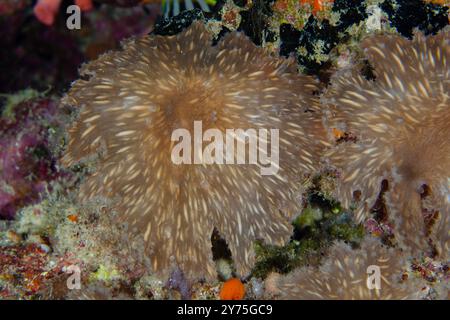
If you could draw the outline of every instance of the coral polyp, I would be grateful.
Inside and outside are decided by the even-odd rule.
[[[111,52],[84,66],[81,70],[82,79],[75,82],[65,98],[65,103],[80,107],[80,115],[70,132],[68,147],[64,160],[68,166],[83,160],[88,162],[97,156],[96,170],[81,186],[80,197],[86,199],[100,195],[117,200],[117,209],[125,220],[144,236],[156,272],[167,270],[174,261],[191,277],[215,274],[211,253],[211,234],[215,227],[226,240],[232,253],[238,274],[246,274],[253,263],[254,255],[252,245],[254,240],[262,239],[272,244],[284,244],[291,234],[290,219],[301,211],[299,176],[303,173],[314,171],[325,141],[317,137],[326,136],[321,121],[317,114],[317,102],[312,93],[318,88],[311,77],[299,75],[291,60],[268,55],[240,33],[230,33],[213,48],[211,37],[201,23],[196,23],[177,36],[152,36],[126,41],[122,51]],[[174,144],[171,138],[173,131],[182,128],[194,133],[194,121],[202,121],[203,130],[216,129],[225,134],[227,128],[279,129],[279,169],[275,175],[261,175],[260,165],[174,164],[171,159],[171,150]]]
[[[396,237],[408,248],[421,248],[426,242],[421,197],[428,190],[433,201],[432,207],[445,216],[449,214],[450,138],[450,116],[449,101],[450,81],[448,64],[450,59],[449,32],[448,28],[437,35],[426,37],[418,32],[412,40],[392,35],[378,35],[367,38],[362,44],[370,64],[374,67],[375,80],[369,80],[354,70],[334,77],[332,86],[325,95],[324,100],[330,107],[330,131],[332,127],[352,133],[358,141],[340,143],[336,148],[330,149],[326,156],[332,164],[341,170],[341,182],[337,192],[337,198],[347,207],[356,202],[359,220],[367,217],[380,191],[382,180],[386,179],[389,184],[389,189],[385,196],[391,216],[396,220]]]

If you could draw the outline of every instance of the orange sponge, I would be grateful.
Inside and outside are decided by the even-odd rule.
[[[232,278],[225,282],[220,292],[220,299],[223,300],[242,300],[245,294],[245,288],[243,284],[240,280],[236,278]]]

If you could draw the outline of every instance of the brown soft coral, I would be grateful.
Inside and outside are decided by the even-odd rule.
[[[339,144],[326,155],[330,162],[341,170],[341,181],[337,196],[348,208],[354,200],[354,191],[359,191],[360,205],[357,211],[359,219],[366,218],[379,193],[381,181],[387,179],[391,188],[386,194],[389,209],[397,221],[397,235],[400,241],[410,248],[422,248],[425,242],[421,198],[424,185],[428,186],[435,201],[433,205],[443,215],[448,215],[449,209],[450,145],[449,70],[448,62],[450,62],[449,29],[435,36],[426,37],[418,33],[412,41],[394,35],[380,35],[367,38],[362,43],[369,61],[374,68],[376,80],[368,80],[355,71],[334,77],[331,87],[325,95],[324,100],[330,107],[332,116],[329,120],[330,129],[335,127],[356,135],[357,139],[356,143],[346,142]]]
[[[448,262],[450,261],[450,214],[441,215],[437,223],[433,237],[434,243],[438,252],[437,252],[441,261]]]
[[[81,74],[83,78],[77,81],[67,95],[66,102],[72,105],[82,107],[79,119],[72,128],[65,161],[71,165],[94,154],[100,154],[96,172],[87,178],[81,189],[81,198],[89,198],[98,194],[117,199],[118,208],[123,218],[144,235],[156,271],[164,271],[170,266],[171,256],[191,276],[214,275],[210,237],[215,226],[228,242],[239,274],[247,273],[253,262],[253,240],[261,238],[272,244],[284,244],[291,234],[290,218],[300,212],[297,183],[302,172],[313,171],[324,142],[314,137],[324,134],[312,92],[317,90],[315,82],[308,76],[299,76],[291,60],[270,56],[240,33],[232,33],[219,42],[217,46],[211,46],[211,37],[202,24],[196,23],[179,35],[167,37],[152,36],[126,41],[122,51],[109,53],[82,68]],[[280,129],[279,149],[280,169],[276,175],[261,176],[259,165],[174,165],[171,160],[171,133],[178,128],[187,128],[191,133],[195,120],[202,120],[204,130],[217,127],[224,134],[226,128]]]
[[[418,299],[421,287],[414,279],[402,281],[403,271],[407,269],[407,262],[401,254],[393,249],[389,249],[382,246],[375,239],[366,239],[360,249],[353,249],[345,243],[339,242],[330,249],[329,255],[320,267],[305,267],[297,269],[285,276],[269,277],[269,288],[277,288],[271,292],[282,299],[300,299],[304,300],[331,299],[347,300],[398,299]],[[380,268],[380,289],[369,289],[367,285],[368,277],[373,271],[367,268],[374,265]]]

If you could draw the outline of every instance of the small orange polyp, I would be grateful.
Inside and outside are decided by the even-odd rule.
[[[317,12],[322,11],[324,10],[326,6],[325,3],[331,3],[335,0],[300,0],[300,3],[304,4],[308,3],[311,5],[312,9],[312,13],[315,15]]]
[[[245,294],[245,288],[243,284],[240,280],[236,278],[232,278],[225,282],[221,289],[220,294],[220,299],[223,300],[242,300]]]
[[[70,221],[75,223],[78,222],[78,216],[74,214],[70,214],[72,215],[68,215],[67,217]]]
[[[345,132],[341,130],[336,128],[332,128],[333,135],[335,139],[340,139],[344,137],[345,133]]]

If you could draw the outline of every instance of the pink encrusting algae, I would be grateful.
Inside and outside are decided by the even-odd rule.
[[[57,128],[62,126],[61,110],[56,102],[49,99],[33,99],[16,104],[10,114],[0,115],[0,218],[7,219],[13,219],[17,210],[24,206],[39,200],[41,195],[47,188],[48,183],[61,175],[56,165],[56,155],[51,152],[55,141]]]

